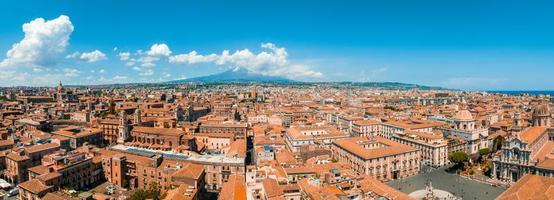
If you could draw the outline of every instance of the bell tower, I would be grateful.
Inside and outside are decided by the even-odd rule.
[[[129,127],[127,115],[124,109],[120,113],[120,121],[118,129],[119,130],[118,133],[117,143],[119,144],[123,144],[128,139],[130,134],[129,131]]]
[[[141,119],[141,113],[139,108],[137,108],[134,112],[134,124],[140,126],[142,122]]]

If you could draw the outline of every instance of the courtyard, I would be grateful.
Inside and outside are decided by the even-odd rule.
[[[445,171],[448,167],[435,168],[423,167],[421,172],[418,175],[403,179],[388,182],[387,184],[405,193],[409,194],[415,191],[424,189],[429,180],[432,182],[432,186],[436,189],[447,191],[458,197],[469,200],[493,200],[507,189],[500,187],[496,187],[468,179]]]

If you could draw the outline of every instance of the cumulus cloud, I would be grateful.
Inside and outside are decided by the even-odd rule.
[[[90,63],[95,62],[106,59],[106,55],[102,52],[98,50],[95,50],[91,52],[82,53],[79,58],[82,60],[83,60]]]
[[[156,66],[154,62],[159,61],[160,59],[159,57],[147,56],[143,57],[142,57],[137,60],[140,64],[141,62],[141,67],[152,67]]]
[[[50,20],[46,20],[42,18],[38,18],[27,23],[23,24],[22,28],[25,35],[21,41],[12,45],[12,47],[6,54],[6,58],[0,62],[0,67],[34,66],[45,66],[54,65],[57,63],[57,59],[65,50],[69,43],[70,36],[74,29],[74,28],[68,16],[62,15],[57,18]]]
[[[65,57],[68,59],[73,58],[80,58],[78,57],[82,54],[78,51],[75,52],[71,54],[69,54]]]
[[[131,56],[130,52],[122,52],[117,55],[119,56],[121,61],[126,61],[130,59],[130,54]]]
[[[152,56],[170,56],[172,52],[168,46],[169,45],[167,45],[163,43],[159,44],[155,43],[157,44],[152,45],[150,49],[147,53],[147,55]]]
[[[180,54],[169,57],[169,62],[176,64],[187,64],[210,63],[218,65],[229,65],[246,68],[248,70],[266,75],[272,75],[285,76],[294,78],[301,77],[321,77],[323,73],[312,70],[309,66],[298,63],[293,63],[288,60],[288,54],[285,48],[279,47],[271,43],[261,43],[262,52],[255,54],[248,49],[238,50],[232,53],[228,50],[224,50],[221,54],[200,55],[195,50],[185,54]]]
[[[172,63],[181,63],[192,64],[209,62],[213,62],[218,60],[219,56],[215,54],[211,54],[206,56],[202,55],[197,55],[199,54],[195,51],[191,51],[190,53],[185,54],[181,54],[169,57],[169,62]]]

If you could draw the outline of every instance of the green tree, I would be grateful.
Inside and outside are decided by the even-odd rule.
[[[486,159],[491,152],[489,148],[484,148],[479,150],[480,159],[482,160],[486,160]]]
[[[161,193],[160,189],[156,182],[152,181],[149,185],[147,190],[141,189],[136,190],[128,199],[129,200],[145,200],[147,199],[160,200],[162,196]]]
[[[146,200],[148,197],[149,196],[148,192],[142,189],[139,189],[135,191],[127,200]]]
[[[466,152],[461,151],[457,151],[459,152],[455,152],[451,154],[450,154],[448,158],[450,162],[454,163],[459,167],[463,167],[465,163],[469,161],[469,157]]]
[[[479,150],[479,154],[483,156],[486,155],[490,154],[490,149],[488,148],[484,148]]]
[[[148,191],[150,195],[150,199],[151,198],[155,200],[159,200],[161,195],[161,192],[159,187],[157,183],[153,181],[149,183],[149,186]]]

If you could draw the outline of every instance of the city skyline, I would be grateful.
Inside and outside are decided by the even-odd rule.
[[[15,1],[6,1],[0,11],[0,29],[0,86],[54,86],[59,80],[69,85],[157,82],[215,74],[237,67],[242,67],[261,74],[281,76],[300,81],[400,82],[467,90],[553,90],[554,86],[550,76],[554,73],[554,45],[552,19],[554,14],[548,12],[549,2],[452,2],[430,1],[412,3],[405,1],[384,3],[374,2],[355,2],[343,3],[335,1],[321,2],[312,1],[296,2],[246,2],[242,4],[221,1],[199,2],[164,1],[159,3],[98,1],[93,4],[84,2],[58,1],[54,3]]]

